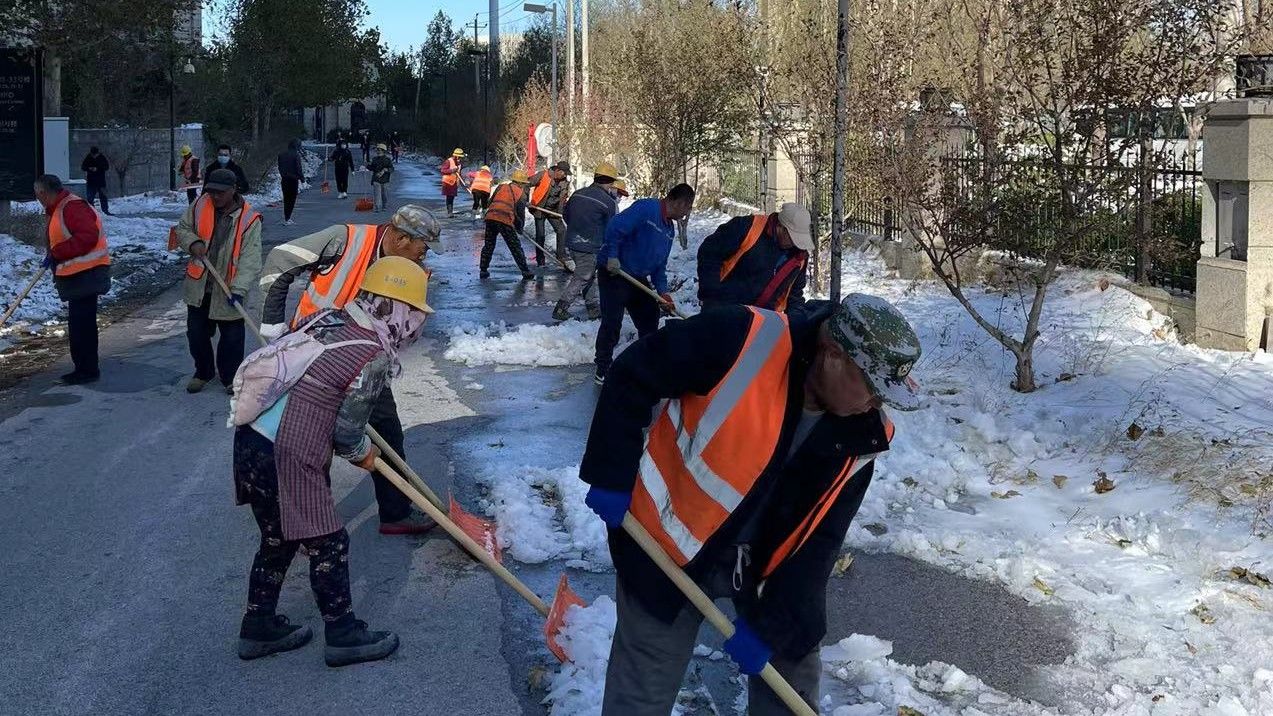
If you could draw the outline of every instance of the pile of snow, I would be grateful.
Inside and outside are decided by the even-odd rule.
[[[0,310],[8,310],[40,269],[45,252],[34,248],[6,234],[0,234]],[[10,332],[20,328],[33,329],[55,317],[61,310],[62,306],[47,271],[45,277],[35,285],[0,331]]]
[[[516,560],[527,563],[539,563],[551,560],[567,560],[567,566],[593,570],[607,569],[611,566],[605,526],[583,502],[589,486],[578,478],[578,465],[553,470],[526,466],[502,466],[486,470],[477,480],[488,488],[482,507],[496,520],[501,547]]]
[[[602,595],[587,607],[572,606],[567,610],[558,641],[570,660],[552,675],[548,693],[543,703],[550,705],[550,716],[596,716],[600,714],[610,647],[617,619],[615,602],[609,597]]]
[[[164,214],[173,216],[174,223],[186,209],[189,204],[185,191],[174,191],[162,190],[110,199],[109,204],[112,213],[119,215],[154,214]]]

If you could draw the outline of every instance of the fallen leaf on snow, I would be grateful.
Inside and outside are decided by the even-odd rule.
[[[1047,596],[1052,596],[1055,594],[1055,590],[1042,581],[1039,577],[1035,577],[1032,586],[1040,591]]]
[[[914,708],[907,706],[899,706],[897,714],[900,716],[925,716],[924,713]]]
[[[864,528],[874,536],[880,536],[888,532],[887,526],[882,523],[871,523],[864,525]]]
[[[993,491],[990,493],[992,497],[999,499],[1008,499],[1014,497],[1021,496],[1022,493],[1015,490],[1009,490],[1006,492],[1001,492]]]
[[[1202,623],[1207,625],[1214,624],[1217,620],[1216,616],[1211,611],[1204,603],[1200,603],[1192,609],[1190,613],[1194,614]]]
[[[1115,483],[1106,476],[1102,474],[1093,484],[1094,489],[1097,494],[1104,494],[1113,491],[1115,488]]]
[[[1062,489],[1069,478],[1064,475],[1055,475],[1053,478],[1053,483],[1058,489]]]
[[[833,567],[833,576],[841,576],[847,572],[853,563],[854,559],[854,555],[851,553],[845,553],[836,561]]]
[[[1230,572],[1235,579],[1242,580],[1259,587],[1266,589],[1270,588],[1271,584],[1269,579],[1266,575],[1252,571],[1240,566],[1236,566],[1230,569]]]
[[[1127,427],[1127,437],[1131,440],[1135,441],[1140,439],[1146,430],[1134,422]]]
[[[1192,654],[1196,655],[1198,652],[1197,648],[1187,641],[1184,641],[1185,645],[1188,651]]]
[[[908,487],[913,488],[918,486],[919,482],[912,477],[908,476],[901,481]]]

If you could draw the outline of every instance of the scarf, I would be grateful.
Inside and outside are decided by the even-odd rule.
[[[373,330],[377,335],[378,341],[391,360],[391,377],[397,377],[403,372],[398,354],[400,350],[409,346],[419,338],[428,314],[411,307],[404,303],[385,297],[362,292],[346,309],[358,323]]]

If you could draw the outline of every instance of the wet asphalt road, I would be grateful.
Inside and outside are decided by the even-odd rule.
[[[402,635],[401,652],[383,663],[327,670],[317,643],[291,654],[244,664],[232,655],[256,533],[250,514],[233,506],[225,396],[212,391],[190,397],[182,390],[190,370],[179,290],[175,287],[102,334],[103,381],[88,387],[53,387],[59,366],[0,394],[0,455],[10,467],[0,479],[0,548],[6,556],[0,600],[8,609],[7,630],[22,648],[0,651],[0,700],[6,713],[356,713],[541,714],[543,693],[528,686],[528,675],[551,662],[534,611],[442,537],[380,537],[371,486],[356,469],[340,465],[332,478],[339,512],[349,525],[355,607],[360,617]],[[446,254],[429,257],[435,278],[429,301],[440,311],[404,361],[406,379],[396,391],[405,419],[408,460],[431,485],[473,505],[478,491],[470,476],[490,462],[559,467],[579,462],[596,393],[589,366],[526,370],[468,368],[441,359],[447,329],[461,321],[546,322],[564,275],[550,268],[525,284],[501,245],[489,281],[477,280],[480,225],[460,217],[445,221]],[[1061,662],[1071,652],[1069,619],[1060,611],[1032,607],[992,585],[971,582],[908,559],[861,554],[846,577],[832,580],[829,644],[856,631],[894,640],[896,658],[907,663],[949,662],[1014,695],[1047,697],[1034,682],[1031,666]],[[267,247],[338,222],[385,220],[315,190],[301,194],[294,227],[282,227],[280,209],[265,210]],[[279,609],[320,629],[302,562],[290,572]],[[428,170],[406,161],[395,176],[394,205],[436,194]],[[740,689],[725,662],[695,661],[717,704],[728,707]],[[536,592],[549,598],[564,564],[519,565],[508,564]],[[613,575],[568,570],[572,584],[585,600],[613,590]],[[706,628],[700,641],[720,646]],[[466,389],[476,379],[485,389]]]

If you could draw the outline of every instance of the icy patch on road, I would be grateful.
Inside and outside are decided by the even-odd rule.
[[[502,466],[486,470],[478,481],[489,489],[482,505],[497,523],[501,548],[516,560],[527,563],[536,563],[564,559],[568,566],[592,570],[601,570],[611,567],[605,526],[583,502],[589,486],[578,478],[578,465],[555,469],[525,466]]]

